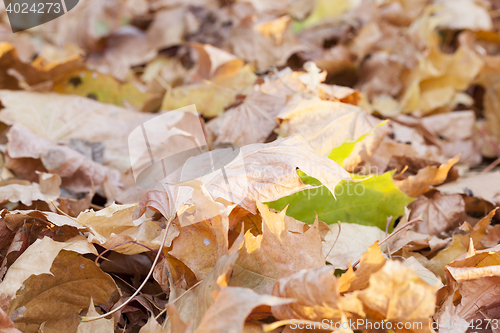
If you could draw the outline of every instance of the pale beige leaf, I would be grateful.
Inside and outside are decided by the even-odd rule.
[[[367,226],[351,223],[342,223],[340,229],[338,224],[332,224],[328,226],[330,230],[326,235],[323,244],[323,252],[328,262],[337,269],[346,269],[360,259],[363,254],[377,241],[381,241],[386,237],[386,233],[377,227]]]
[[[38,93],[19,91],[12,91],[2,90],[0,94],[0,99],[5,108],[0,111],[0,120],[10,125],[16,124],[24,126],[36,135],[54,142],[62,142],[68,144],[71,138],[94,142],[101,142],[105,144],[104,163],[123,171],[130,167],[127,143],[127,137],[134,128],[153,118],[153,115],[135,112],[109,104],[105,104],[83,97],[50,93]],[[30,148],[40,147],[38,144]]]
[[[473,173],[471,172],[464,175],[457,180],[437,187],[439,191],[446,194],[454,194],[456,193],[465,194],[469,196],[477,197],[495,204],[500,202],[500,189],[490,184],[500,184],[500,171],[490,172],[491,173],[481,174]]]
[[[207,128],[214,136],[214,141],[223,142],[232,142],[240,146],[255,143],[261,143],[270,135],[278,123],[276,118],[281,109],[285,106],[286,100],[286,96],[275,94],[269,94],[262,90],[259,86],[255,86],[253,90],[249,93],[241,104],[235,107],[230,109],[218,117],[208,123]]]
[[[139,331],[139,333],[165,333],[166,331],[156,320],[154,317],[154,316],[150,317],[149,317],[148,321],[144,326],[143,325]]]
[[[15,172],[26,179],[33,178],[38,167],[44,168],[51,173],[57,174],[61,177],[63,186],[71,190],[78,192],[89,192],[99,190],[106,191],[107,188],[119,188],[121,175],[117,170],[106,167],[90,159],[84,155],[68,147],[59,145],[51,141],[36,135],[27,130],[24,126],[16,125],[12,126],[7,135],[8,141],[7,148],[9,159],[6,164]],[[33,161],[27,164],[25,158],[40,160],[39,166]]]

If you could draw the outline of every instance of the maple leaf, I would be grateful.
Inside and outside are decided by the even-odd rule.
[[[322,252],[318,221],[307,230],[301,233],[293,232],[287,227],[285,211],[278,213],[271,212],[263,203],[257,203],[257,207],[262,217],[262,235],[254,236],[249,230],[245,235],[245,241],[235,265],[229,285],[245,287],[253,289],[259,293],[270,293],[275,282],[279,279],[290,275],[304,268],[311,268],[322,267],[325,261]]]

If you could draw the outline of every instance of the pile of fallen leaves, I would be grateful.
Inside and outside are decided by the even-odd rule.
[[[5,8],[0,9],[0,299],[0,332],[85,332],[320,332],[500,332],[500,222],[496,207],[500,199],[500,110],[500,2],[492,0],[82,0],[75,9],[47,24],[15,34],[11,33]],[[127,139],[133,130],[156,117],[176,115],[172,127],[165,129],[166,147],[176,146],[176,135],[189,136],[185,123],[190,114],[176,109],[195,104],[209,142],[231,142],[239,147],[239,156],[224,167],[179,184],[180,176],[201,167],[203,154],[190,160],[151,189],[137,186],[132,172]],[[220,190],[229,181],[232,193]]]

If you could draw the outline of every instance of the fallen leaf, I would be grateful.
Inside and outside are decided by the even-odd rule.
[[[428,192],[430,188],[430,186],[442,184],[446,179],[450,170],[459,160],[460,156],[455,156],[457,157],[451,159],[446,163],[438,167],[429,166],[425,168],[418,171],[417,175],[413,176],[410,176],[404,180],[398,181],[396,183],[399,188],[404,192],[410,196],[415,197],[421,194]]]
[[[55,142],[62,142],[68,144],[71,138],[94,142],[103,142],[106,147],[104,155],[104,164],[115,167],[123,172],[131,166],[128,155],[127,138],[132,130],[143,123],[153,118],[151,115],[139,113],[115,106],[101,103],[84,97],[50,93],[43,94],[30,92],[0,91],[0,99],[4,107],[0,112],[0,120],[5,123],[11,125],[17,124],[22,125],[35,134]]]
[[[391,171],[381,175],[373,175],[357,183],[343,181],[338,184],[334,192],[329,192],[323,187],[303,191],[269,203],[271,208],[281,210],[288,205],[287,214],[301,221],[312,223],[317,213],[318,219],[329,224],[340,222],[355,223],[370,226],[377,226],[382,230],[386,230],[387,220],[391,215],[394,219],[404,214],[404,207],[413,200],[395,186]],[[306,183],[318,185],[317,180],[310,181],[308,177]]]
[[[204,315],[196,331],[197,332],[217,332],[228,331],[238,333],[244,332],[244,328],[245,320],[254,308],[264,305],[271,306],[276,306],[292,302],[292,300],[284,299],[268,295],[262,295],[258,294],[253,291],[246,288],[232,287],[225,287],[218,292],[214,302]]]
[[[154,250],[158,250],[161,244],[165,230],[149,216],[144,214],[137,218],[133,218],[138,205],[119,205],[113,204],[96,212],[92,210],[80,213],[76,220],[82,225],[87,227],[90,231],[88,241],[98,244],[106,248],[114,247],[113,251],[130,255],[149,251],[148,248],[133,243],[125,244],[115,247],[114,246],[124,243],[134,241],[146,246]],[[180,233],[173,224],[169,229],[165,246],[170,247],[172,240]]]
[[[51,264],[50,271],[38,276],[33,275],[23,282],[24,288],[17,293],[16,297],[9,306],[9,315],[15,318],[14,322],[17,328],[28,333],[38,331],[40,325],[44,324],[43,331],[48,333],[66,331],[64,332],[76,331],[80,321],[78,315],[83,308],[88,307],[92,296],[96,303],[108,306],[111,297],[117,288],[115,283],[111,277],[103,272],[90,260],[84,258],[73,252],[61,251]],[[56,296],[60,306],[54,307],[53,301]]]
[[[500,202],[500,190],[494,187],[490,186],[493,183],[500,181],[500,172],[496,171],[484,174],[470,173],[464,175],[457,180],[437,187],[440,192],[446,194],[451,194],[460,193],[469,196],[477,197],[495,204]]]
[[[401,263],[393,261],[387,261],[381,269],[370,276],[368,288],[359,292],[359,297],[369,309],[368,314],[372,311],[380,315],[384,319],[388,321],[394,321],[411,322],[422,321],[427,324],[429,318],[434,314],[437,288],[429,285],[414,273],[413,269],[403,266]]]
[[[386,237],[386,233],[379,228],[371,226],[366,226],[353,223],[342,223],[340,224],[331,224],[328,226],[330,230],[323,241],[323,253],[327,255],[326,259],[334,268],[344,270],[348,269],[350,265],[354,263],[361,258],[364,252],[377,241],[381,241]]]
[[[443,195],[439,192],[435,192],[433,196],[429,198],[423,195],[418,197],[416,201],[412,202],[408,207],[411,211],[409,219],[411,220],[420,217],[423,221],[423,223],[418,223],[414,225],[414,230],[421,233],[438,236],[442,233],[456,228],[464,221],[465,213],[465,204],[462,196],[458,194],[450,195]]]
[[[82,236],[78,236],[66,242],[56,242],[46,236],[42,240],[38,239],[19,257],[9,269],[3,280],[0,284],[0,295],[5,299],[10,299],[14,297],[17,290],[22,287],[25,281],[32,275],[51,274],[50,269],[55,259],[62,249],[73,251],[81,254],[90,253],[97,255],[95,248]]]
[[[89,159],[78,152],[64,146],[60,146],[48,140],[38,136],[30,132],[25,128],[18,125],[13,125],[9,131],[8,136],[9,143],[7,147],[10,160],[6,164],[23,176],[29,177],[39,168],[45,171],[59,175],[62,180],[62,185],[71,190],[78,192],[89,192],[95,190],[106,192],[111,199],[119,187],[121,175],[117,170],[106,167]],[[40,160],[41,164],[39,166],[36,162],[15,164],[25,158]]]
[[[290,104],[277,116],[282,120],[279,132],[280,136],[287,136],[295,134],[301,135],[311,146],[318,154],[323,155],[328,154],[335,147],[341,144],[347,140],[353,140],[369,132],[376,126],[379,121],[377,119],[370,116],[362,109],[353,105],[334,101],[328,101],[317,99],[312,99],[308,100],[301,100]]]
[[[339,283],[337,279],[334,275],[334,268],[330,266],[325,267],[307,270],[302,270],[286,278],[281,279],[274,287],[273,291],[273,295],[284,298],[292,298],[298,300],[290,304],[282,305],[276,305],[272,307],[273,315],[279,319],[303,319],[320,322],[324,319],[339,321],[343,313],[349,318],[359,318],[365,316],[362,303],[356,294],[352,295],[340,296]]]
[[[322,251],[318,220],[308,230],[301,233],[290,231],[285,219],[285,210],[279,213],[271,212],[266,205],[258,202],[257,206],[263,221],[263,235],[254,236],[249,230],[245,235],[245,242],[239,253],[229,285],[234,286],[250,288],[261,294],[270,293],[276,281],[304,269],[316,268],[324,266],[325,259]]]

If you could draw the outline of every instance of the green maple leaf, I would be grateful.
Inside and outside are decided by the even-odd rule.
[[[319,187],[302,191],[272,202],[267,203],[272,209],[281,210],[288,206],[286,214],[306,223],[312,224],[317,213],[319,219],[329,224],[340,222],[355,223],[370,226],[376,226],[384,230],[386,229],[387,219],[392,216],[392,221],[404,214],[404,207],[415,200],[397,188],[393,180],[394,171],[388,172],[381,175],[362,176],[350,175],[355,179],[364,179],[358,182],[342,181],[335,188],[335,199],[331,192],[317,180],[299,171],[299,175],[305,184],[320,186]],[[340,164],[354,150],[354,144],[362,140],[366,135],[353,142],[347,142],[333,149],[329,157]]]

